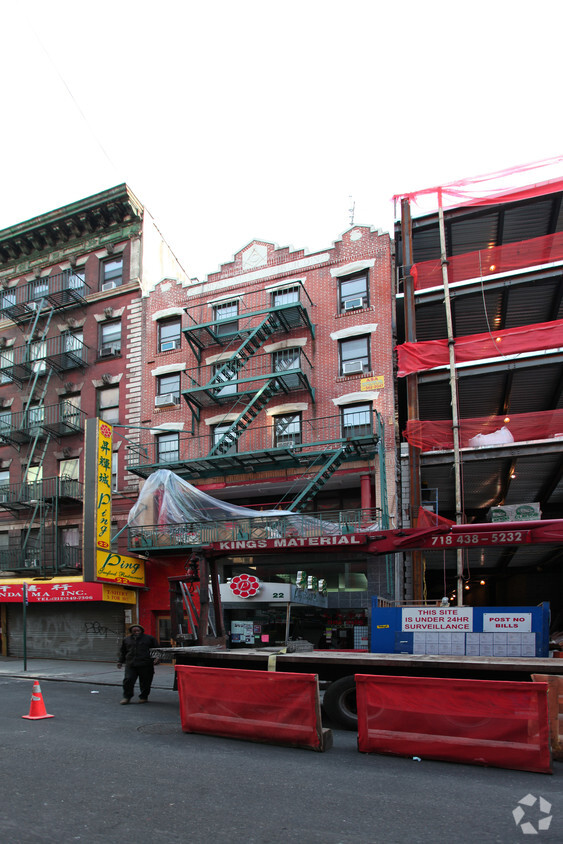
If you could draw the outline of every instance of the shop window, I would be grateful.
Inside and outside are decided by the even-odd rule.
[[[100,335],[99,342],[100,342],[98,354],[99,357],[107,357],[121,354],[121,320],[100,323]]]
[[[274,417],[274,443],[275,447],[283,447],[290,448],[301,443],[302,439],[302,432],[301,413],[282,415]]]
[[[340,375],[361,374],[370,371],[370,350],[369,335],[346,339],[339,342],[340,360]]]
[[[213,306],[213,318],[216,323],[215,331],[218,336],[222,336],[236,333],[238,329],[238,301],[232,301],[230,302],[224,302]]]
[[[109,424],[114,424],[119,423],[119,387],[110,387],[108,388],[101,388],[97,390],[97,415],[101,419]]]
[[[173,319],[163,320],[158,322],[158,351],[161,352],[179,349],[181,345],[181,321],[179,317]]]
[[[365,307],[369,304],[368,291],[368,272],[365,271],[354,275],[339,279],[339,310],[341,313],[359,309]]]
[[[156,463],[174,463],[179,461],[179,436],[177,432],[157,435],[156,440]]]
[[[109,290],[120,286],[123,282],[123,261],[122,257],[113,257],[100,262],[100,280],[101,290]]]
[[[300,291],[298,286],[292,286],[294,287],[282,288],[272,291],[272,304],[274,307],[289,304],[298,303],[300,298]]]
[[[219,425],[212,426],[212,445],[216,446],[231,427],[230,423]],[[226,455],[227,454],[233,454],[237,452],[237,442],[235,440],[231,442],[223,442],[219,448],[217,453]]]
[[[358,437],[370,435],[372,432],[372,406],[369,404],[359,404],[342,407],[341,412],[342,436],[346,439],[353,439]]]

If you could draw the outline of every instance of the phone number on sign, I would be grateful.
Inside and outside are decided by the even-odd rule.
[[[432,546],[465,546],[472,545],[479,546],[486,545],[519,544],[528,541],[529,531],[525,530],[521,531],[501,531],[489,533],[466,533],[442,535],[432,537]]]

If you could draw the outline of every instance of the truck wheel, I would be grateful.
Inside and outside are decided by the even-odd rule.
[[[346,676],[331,683],[325,691],[323,699],[323,706],[328,717],[346,729],[351,730],[356,730],[358,724],[357,717],[356,694],[356,686],[354,676]]]

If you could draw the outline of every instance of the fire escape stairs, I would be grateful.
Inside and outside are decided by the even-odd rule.
[[[276,378],[270,378],[266,382],[257,392],[242,412],[230,426],[220,439],[216,442],[208,453],[208,457],[224,454],[232,447],[236,444],[240,436],[254,420],[265,406],[276,391]]]
[[[227,361],[217,370],[208,386],[219,386],[226,381],[230,380],[244,368],[248,362],[279,327],[279,323],[273,314],[269,314],[259,325],[255,327],[245,339],[243,343],[235,350]]]
[[[350,449],[350,445],[344,445],[331,452],[328,458],[316,474],[287,509],[296,512],[302,512],[305,507],[309,503],[328,481],[344,460],[345,455]]]

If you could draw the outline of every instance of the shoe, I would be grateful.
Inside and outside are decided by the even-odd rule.
[[[148,703],[148,699],[146,698],[139,697],[138,702],[141,703]]]
[[[121,705],[125,705],[130,703],[130,698],[123,698],[120,702]]]

